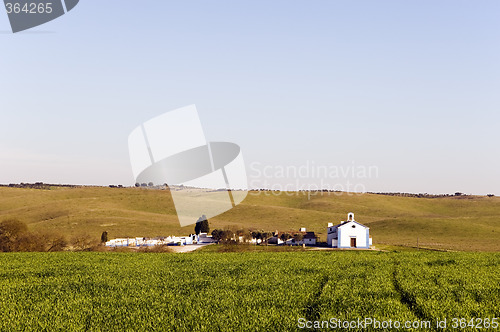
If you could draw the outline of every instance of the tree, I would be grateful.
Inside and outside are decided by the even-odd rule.
[[[209,233],[210,229],[208,220],[206,219],[204,219],[201,223],[201,233]]]
[[[34,252],[57,251],[63,250],[66,246],[66,241],[62,235],[54,233],[39,233],[41,232],[33,233],[29,232],[26,224],[15,219],[9,219],[0,223],[0,251],[17,251]]]
[[[221,243],[226,243],[232,241],[234,234],[231,230],[222,230],[216,229],[212,231],[212,238],[218,243],[223,242]]]
[[[284,242],[286,243],[287,240],[293,237],[288,233],[283,233],[280,235],[280,239]]]
[[[252,231],[251,234],[252,239],[255,239],[256,240],[255,243],[257,245],[259,239],[260,241],[261,237],[261,232],[257,231]]]
[[[15,251],[30,252],[39,252],[62,251],[66,246],[66,242],[63,236],[59,234],[53,233],[35,233],[26,232],[21,235],[17,240],[15,244]]]
[[[222,236],[222,240],[225,242],[229,242],[233,240],[234,236],[234,232],[230,230],[224,230]]]
[[[41,252],[46,251],[44,239],[42,235],[36,234],[30,234],[29,232],[25,232],[20,235],[13,244],[10,251],[25,252]]]
[[[103,231],[101,235],[101,243],[109,242],[108,241],[108,235],[107,231]]]
[[[212,234],[212,239],[216,241],[217,241],[218,244],[221,240],[223,235],[223,231],[218,229],[214,229],[211,234]]]
[[[295,243],[298,243],[303,240],[304,235],[301,233],[297,233],[293,235],[293,236]]]
[[[62,235],[58,235],[56,234],[51,236],[50,236],[47,241],[48,246],[47,251],[53,252],[54,251],[62,251],[67,245],[67,243],[65,239]]]
[[[9,251],[14,251],[16,248],[18,239],[24,234],[27,233],[28,229],[26,224],[16,219],[7,219],[0,223],[0,251],[8,252]]]
[[[195,225],[195,232],[198,236],[201,233],[209,233],[210,229],[209,227],[209,223],[205,215],[202,215],[198,220]]]
[[[243,237],[243,241],[246,243],[251,242],[252,238],[253,238],[251,233],[248,231],[247,231],[242,235]]]
[[[268,232],[262,232],[260,233],[261,235],[261,239],[264,243],[265,241],[267,246],[268,243],[268,239],[272,237],[272,233]]]
[[[23,233],[27,232],[28,229],[26,224],[16,219],[7,219],[0,223],[0,231],[3,234],[10,236],[17,236]]]
[[[241,238],[241,242],[248,242],[252,239],[252,235],[251,234],[248,230],[243,229],[239,229],[235,231],[236,239],[237,242],[240,242],[240,238]]]

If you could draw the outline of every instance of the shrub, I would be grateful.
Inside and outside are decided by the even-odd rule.
[[[71,243],[72,246],[74,250],[79,251],[88,251],[94,248],[97,244],[89,235],[85,234],[81,235],[78,235],[72,238]]]
[[[23,234],[27,233],[28,229],[26,224],[16,219],[6,219],[0,223],[0,251],[8,252],[17,250],[18,243],[16,242],[20,239]]]
[[[18,251],[27,252],[61,251],[65,249],[67,244],[65,239],[62,235],[54,233],[32,233],[28,231],[26,224],[15,219],[9,219],[0,223],[0,250],[10,252]]]

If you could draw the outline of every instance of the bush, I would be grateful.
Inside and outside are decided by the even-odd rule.
[[[26,233],[19,237],[16,243],[15,251],[28,252],[49,252],[62,251],[66,248],[67,244],[65,238],[61,235],[50,233],[35,234],[31,233]]]
[[[33,234],[29,233],[25,233],[18,237],[13,247],[12,251],[31,252],[41,252],[46,251],[45,244],[44,240],[41,235]]]
[[[0,251],[7,252],[16,251],[18,246],[18,241],[24,234],[28,232],[28,229],[26,224],[16,219],[6,219],[0,223]]]
[[[92,239],[93,238],[86,234],[82,235],[78,235],[72,238],[71,243],[73,250],[80,251],[87,251],[91,250],[99,244],[97,242]]]
[[[56,234],[48,234],[46,240],[47,238],[47,250],[45,251],[53,252],[60,251],[64,250],[67,246],[67,242],[64,236]]]
[[[67,244],[65,238],[61,235],[53,233],[33,233],[29,232],[26,224],[15,219],[9,219],[0,223],[0,251],[9,252],[19,251],[26,252],[36,252],[57,251],[61,251],[65,249]]]

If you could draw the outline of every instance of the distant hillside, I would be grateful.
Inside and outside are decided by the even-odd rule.
[[[209,221],[212,229],[226,227],[289,231],[304,227],[319,234],[321,242],[326,240],[326,226],[328,222],[339,223],[351,211],[355,213],[356,220],[369,226],[374,244],[417,246],[417,237],[420,246],[445,249],[491,251],[500,251],[500,199],[496,197],[466,196],[430,198],[367,194],[287,192],[265,192],[252,191],[241,205]],[[40,186],[40,189],[30,188],[0,187],[0,221],[12,217],[28,223],[31,230],[56,230],[68,236],[87,234],[99,238],[102,231],[107,230],[110,237],[171,235],[190,234],[195,225],[182,228],[179,226],[169,191],[140,188],[75,187]]]

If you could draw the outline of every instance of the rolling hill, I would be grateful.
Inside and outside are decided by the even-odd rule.
[[[472,196],[429,198],[390,196],[374,194],[325,193],[287,192],[251,191],[243,203],[231,210],[210,220],[211,229],[229,227],[276,231],[293,231],[303,227],[318,234],[321,241],[326,241],[326,226],[328,222],[339,223],[351,211],[356,214],[356,220],[370,227],[374,245],[391,245],[416,246],[418,241],[420,246],[441,249],[480,251],[500,251],[500,198],[494,197]],[[187,235],[193,231],[194,226],[180,227],[169,191],[140,188],[74,187],[61,187],[54,186],[40,189],[0,187],[0,221],[9,218],[16,218],[27,223],[32,231],[57,231],[69,237],[84,234],[99,238],[102,231],[108,231],[110,237]]]

